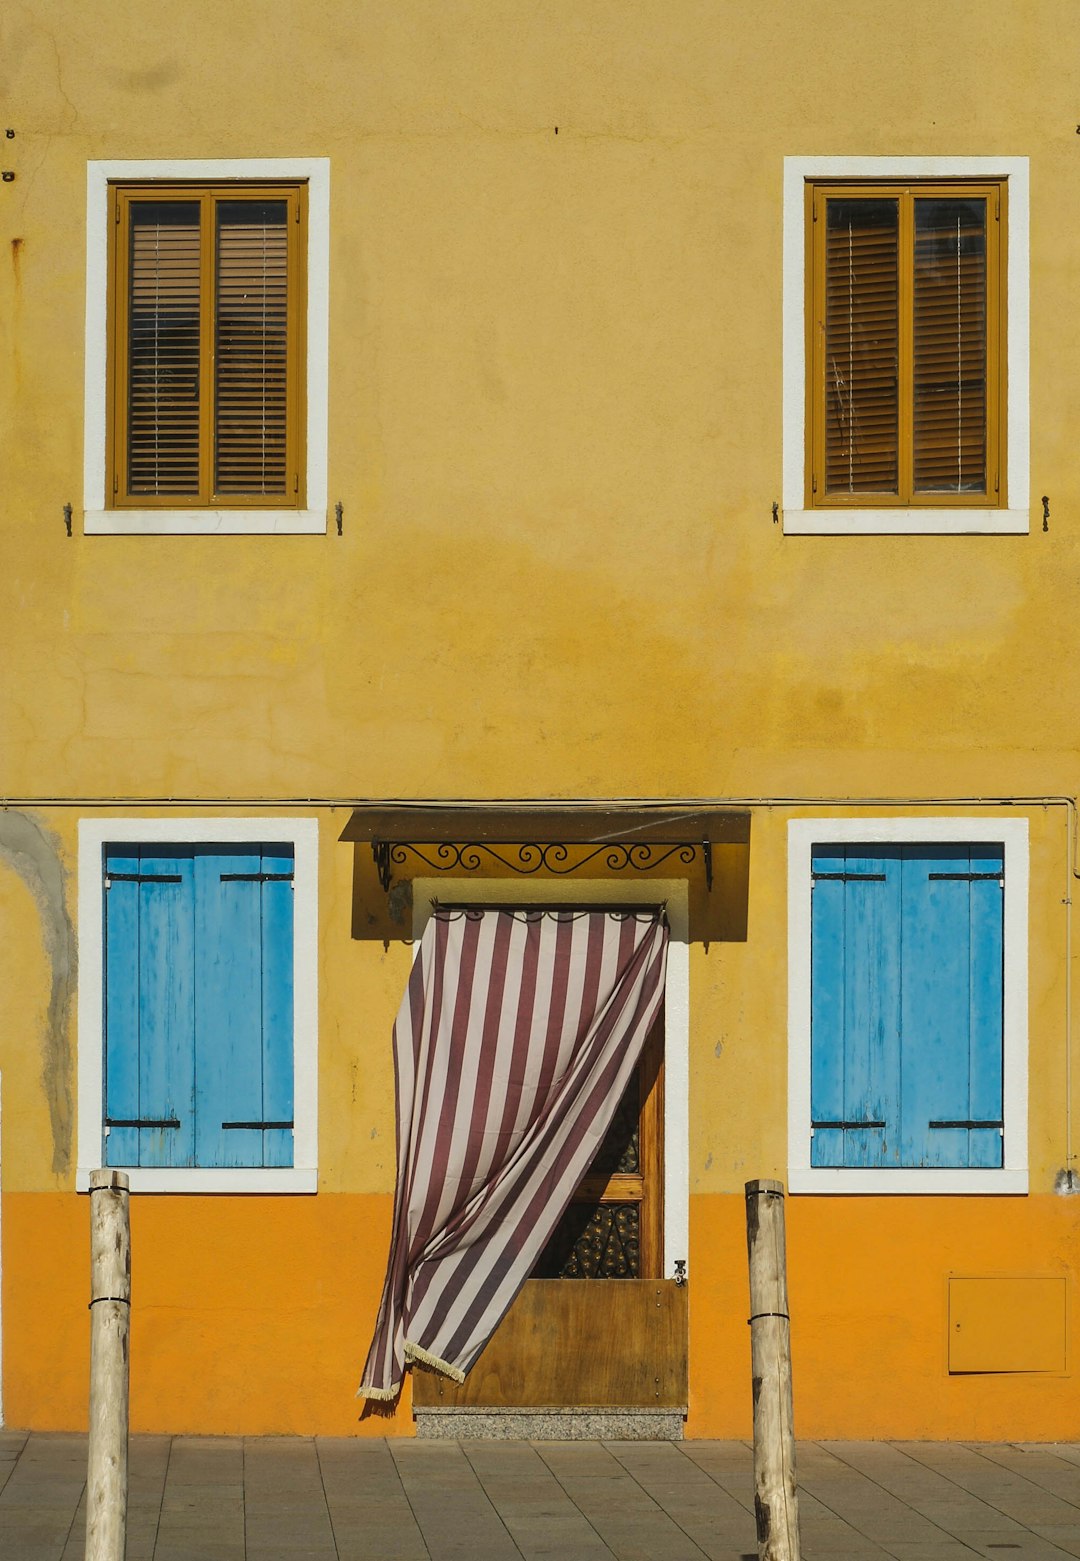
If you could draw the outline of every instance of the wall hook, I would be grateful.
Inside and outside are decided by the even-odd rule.
[[[1049,530],[1049,520],[1050,516],[1049,499],[1048,495],[1043,495],[1041,500],[1043,508],[1043,523],[1042,528],[1045,533]]]
[[[15,172],[11,170],[0,171],[0,179],[5,183],[13,182],[15,178]]]
[[[773,501],[771,508],[773,524],[779,524],[779,506],[778,501]]]
[[[343,533],[343,503],[339,500],[335,505],[334,509],[337,535],[340,537]]]
[[[73,509],[71,503],[65,503],[63,507],[63,513],[67,537],[72,537],[72,521]]]

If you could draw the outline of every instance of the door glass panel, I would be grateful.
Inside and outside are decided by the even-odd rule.
[[[533,1272],[533,1278],[640,1278],[640,1204],[635,1201],[621,1203],[571,1204]]]
[[[640,1086],[639,1069],[635,1071],[601,1146],[590,1168],[589,1175],[640,1174]]]

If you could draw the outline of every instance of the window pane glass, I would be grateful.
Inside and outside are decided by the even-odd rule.
[[[636,1202],[594,1204],[574,1203],[570,1205],[533,1271],[532,1278],[641,1278],[640,1249],[640,1208]]]
[[[286,495],[288,208],[286,200],[248,201],[222,200],[217,203],[216,258],[215,485],[217,494]]]
[[[639,1117],[640,1113],[640,1069],[635,1069],[603,1142],[589,1169],[590,1175],[639,1174],[641,1169]]]
[[[191,201],[133,201],[130,208],[128,387],[128,481],[130,493],[144,495],[197,495],[199,491],[199,423],[200,401],[199,350],[200,255],[199,204]]]
[[[842,199],[826,201],[825,349],[826,489],[833,493],[896,493],[898,477],[898,202],[894,199]]]
[[[914,320],[914,484],[917,492],[983,492],[986,487],[986,200],[978,198],[950,199],[925,198],[915,200]]]

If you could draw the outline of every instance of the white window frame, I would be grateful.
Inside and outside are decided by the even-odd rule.
[[[265,841],[294,845],[294,987],[293,1078],[294,1100],[293,1165],[288,1167],[174,1167],[170,1168],[124,1167],[133,1192],[207,1193],[211,1192],[308,1193],[317,1192],[318,936],[318,819],[267,818],[124,818],[82,819],[79,824],[78,889],[79,943],[78,1028],[78,1122],[77,1191],[88,1191],[90,1172],[100,1166],[103,1149],[103,1072],[105,1039],[103,867],[105,847],[114,844],[210,844],[237,845]]]
[[[92,161],[87,164],[87,240],[84,446],[84,532],[92,535],[171,534],[323,534],[327,528],[328,333],[329,312],[329,159],[286,159],[116,160]],[[108,341],[108,191],[110,182],[147,182],[157,180],[206,182],[307,181],[308,209],[305,401],[305,509],[241,508],[185,508],[181,500],[171,509],[108,508],[106,497],[106,425]]]
[[[1028,905],[1029,861],[1028,820],[1018,819],[954,817],[926,819],[898,818],[791,820],[788,826],[788,942],[789,976],[788,1140],[789,1188],[794,1193],[1026,1193],[1028,1189]],[[1003,1165],[999,1168],[853,1168],[814,1167],[810,1164],[811,1126],[811,908],[813,847],[832,844],[925,844],[1000,843],[1004,849]]]
[[[786,534],[1024,534],[1030,531],[1029,256],[1029,174],[1027,157],[789,157],[784,159],[783,305],[783,525]],[[805,188],[807,181],[855,179],[870,183],[892,179],[916,181],[952,178],[972,180],[996,178],[1008,180],[1007,357],[1006,489],[1002,507],[806,507],[806,277]]]
[[[690,992],[688,887],[685,880],[648,879],[637,883],[585,878],[572,880],[530,879],[527,894],[528,903],[570,909],[576,904],[618,907],[665,904],[670,929],[665,986],[664,1117],[664,1194],[662,1274],[681,1280],[689,1271],[689,1078]],[[522,902],[521,881],[447,876],[442,879],[418,877],[413,880],[413,934],[418,952],[420,938],[437,902],[486,908]]]

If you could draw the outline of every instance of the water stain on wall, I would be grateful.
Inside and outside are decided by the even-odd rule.
[[[52,1169],[55,1174],[66,1175],[71,1165],[73,1129],[72,1080],[72,1051],[69,1027],[71,1005],[75,991],[77,968],[76,932],[67,908],[63,871],[57,842],[38,822],[24,813],[7,810],[0,812],[0,861],[17,873],[29,889],[39,913],[43,942],[50,973],[50,993],[42,1040],[42,1080],[48,1106],[52,1136]]]

